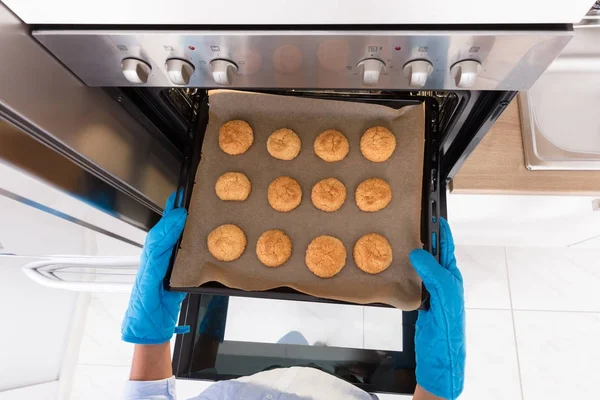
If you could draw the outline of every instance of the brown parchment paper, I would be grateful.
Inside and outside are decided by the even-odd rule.
[[[409,262],[408,254],[413,249],[422,247],[420,236],[421,200],[424,142],[424,109],[422,105],[404,107],[398,110],[378,105],[219,90],[210,92],[210,113],[183,238],[171,276],[172,287],[195,287],[210,281],[217,281],[229,287],[250,291],[258,291],[287,286],[311,295],[363,304],[381,302],[406,310],[417,309],[421,300],[421,281]],[[329,280],[316,277],[304,266],[305,251],[311,240],[320,235],[331,235],[340,238],[347,249],[347,263],[339,274]],[[378,276],[364,273],[356,266],[352,256],[354,243],[363,235],[370,232],[377,232],[387,237],[393,248],[393,264]],[[215,227],[227,223],[237,224],[245,233],[248,243],[244,254],[237,260],[227,263],[214,259],[208,251],[207,236]],[[256,257],[256,243],[260,235],[268,229],[281,229],[291,238],[293,249],[291,258],[280,268],[267,268]],[[384,163],[372,163],[362,156],[359,146],[361,136],[369,127],[383,125],[395,134],[398,146],[391,158]],[[221,125],[230,119],[243,119],[252,126],[255,138],[252,146],[246,153],[236,156],[227,155],[218,147],[218,131]],[[354,193],[359,182],[372,177],[382,178],[391,184],[393,198],[384,210],[373,213],[361,212],[356,205]],[[267,202],[267,187],[274,179],[283,175],[291,176],[299,182],[303,191],[301,204],[289,213],[276,212]],[[327,213],[312,206],[310,195],[313,184],[326,177],[335,177],[347,186],[347,200],[337,212]],[[343,161],[328,164],[314,154],[313,143],[317,135],[327,129],[337,129],[345,134],[350,144],[350,152]],[[245,202],[224,202],[216,196],[214,187],[218,176],[229,171],[245,172],[252,184],[251,194]],[[289,161],[278,160],[270,156],[266,148],[267,137],[278,128],[291,128],[302,140],[302,150],[296,159]]]

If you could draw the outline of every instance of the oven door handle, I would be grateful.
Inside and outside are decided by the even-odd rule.
[[[75,291],[92,292],[116,292],[127,293],[131,291],[139,263],[139,256],[107,257],[94,256],[90,257],[80,256],[52,256],[41,260],[30,262],[22,267],[23,272],[31,279],[41,285],[48,287]]]

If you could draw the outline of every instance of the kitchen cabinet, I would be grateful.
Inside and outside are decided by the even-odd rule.
[[[5,0],[5,4],[22,20],[30,24],[161,24],[198,25],[202,24],[221,25],[241,24],[246,25],[284,25],[323,24],[328,25],[351,24],[488,24],[509,23],[540,24],[547,23],[577,23],[590,7],[593,0],[572,0],[568,2],[550,2],[542,0],[521,1],[517,0],[507,0],[490,12],[491,2],[480,2],[465,0],[450,1],[431,0],[412,2],[408,8],[405,3],[392,0],[379,0],[376,7],[367,7],[364,2],[353,0],[342,2],[331,0],[306,0],[302,2],[286,2],[284,7],[277,0],[263,0],[259,2],[231,1],[197,2],[182,0],[149,3],[143,0],[108,0],[101,2],[88,2],[84,8],[76,0],[56,0],[51,2],[39,0]]]
[[[523,147],[523,141],[519,102],[515,98],[502,114],[465,162],[450,184],[450,192],[456,194],[488,194],[511,195],[591,196],[600,197],[600,171],[582,170],[530,170],[526,168]]]
[[[41,286],[27,278],[19,268],[24,263],[35,260],[33,258],[0,256],[0,304],[2,304],[2,319],[4,328],[0,331],[0,392],[9,391],[0,395],[0,399],[46,399],[51,397],[37,396],[38,390],[31,388],[18,393],[12,392],[13,389],[55,381],[59,378],[68,340],[72,318],[77,298],[77,292],[56,290]],[[55,388],[51,385],[45,388],[46,393],[51,393]],[[30,397],[24,397],[27,391]]]

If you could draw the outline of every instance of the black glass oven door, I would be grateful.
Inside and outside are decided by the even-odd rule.
[[[413,393],[416,384],[415,377],[414,332],[417,312],[404,312],[391,308],[329,303],[317,303],[287,300],[263,299],[195,294],[191,294],[185,299],[179,324],[190,324],[191,333],[177,338],[173,362],[174,372],[178,378],[216,381],[241,377],[273,369],[296,366],[316,368],[353,384],[368,392]],[[373,330],[386,330],[378,334]]]

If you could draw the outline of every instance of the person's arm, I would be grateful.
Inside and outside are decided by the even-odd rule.
[[[443,398],[436,396],[422,388],[421,386],[417,385],[413,398],[413,400],[444,400]]]
[[[172,376],[170,341],[165,343],[153,345],[144,345],[136,344],[134,348],[134,353],[130,375],[130,380],[126,382],[123,397],[124,400],[143,400],[147,399],[162,400],[177,400],[175,376]]]
[[[170,342],[166,342],[162,344],[152,345],[135,345],[130,375],[130,380],[135,381],[154,381],[169,378],[173,375],[171,361]]]
[[[170,341],[175,332],[184,333],[185,329],[175,328],[185,293],[171,292],[164,289],[163,282],[174,247],[183,230],[187,215],[186,209],[175,207],[175,193],[168,198],[161,220],[151,229],[147,235],[126,313],[121,327],[122,339],[135,345],[130,377],[125,388],[125,399],[157,399],[172,400],[176,398],[175,389],[175,379],[172,375]]]

